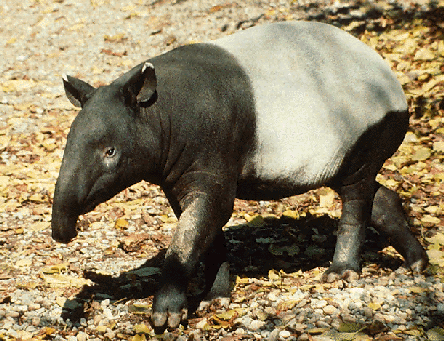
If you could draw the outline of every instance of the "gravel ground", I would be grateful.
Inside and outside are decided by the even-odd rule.
[[[77,239],[66,246],[55,243],[49,236],[50,198],[56,178],[66,134],[76,112],[64,96],[60,78],[66,73],[85,79],[97,86],[109,82],[139,62],[183,44],[213,39],[262,22],[295,19],[315,19],[341,24],[357,18],[361,29],[368,24],[374,28],[379,22],[365,20],[375,14],[388,9],[409,9],[411,2],[378,3],[380,10],[371,12],[368,6],[340,4],[327,1],[245,1],[241,2],[160,0],[136,1],[93,0],[89,1],[55,0],[14,1],[3,0],[1,4],[0,68],[3,91],[0,96],[0,142],[8,136],[25,146],[27,139],[37,139],[42,148],[53,151],[53,158],[42,160],[38,166],[41,176],[24,190],[39,194],[40,198],[27,197],[25,205],[14,205],[14,200],[1,200],[0,224],[0,340],[144,340],[153,336],[147,317],[163,252],[171,237],[175,220],[164,196],[156,186],[141,184],[120,194],[112,201],[113,209],[102,206],[84,218],[80,225],[85,227]],[[319,284],[319,277],[328,265],[334,248],[325,246],[333,231],[322,231],[325,221],[314,222],[299,241],[315,241],[301,251],[292,249],[290,244],[271,249],[272,242],[299,228],[293,221],[271,220],[248,222],[248,212],[269,214],[269,203],[260,202],[246,207],[237,202],[237,210],[245,212],[230,219],[228,232],[234,291],[230,301],[203,305],[192,315],[187,329],[169,332],[162,336],[166,340],[368,340],[373,338],[383,340],[443,340],[444,300],[443,283],[435,276],[414,276],[395,270],[400,264],[399,258],[380,253],[380,246],[369,244],[368,260],[389,265],[385,267],[368,262],[360,279],[350,283],[338,281],[332,284]],[[0,167],[5,167],[1,175],[32,178],[27,164],[20,162],[33,157],[25,147],[20,153],[2,151]],[[281,258],[275,264],[267,258],[268,250]],[[300,251],[304,256],[294,263],[293,255]]]

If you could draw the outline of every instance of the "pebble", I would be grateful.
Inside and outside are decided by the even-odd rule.
[[[249,328],[250,330],[254,330],[254,331],[259,329],[263,327],[265,324],[265,322],[260,320],[254,320],[250,323]]]
[[[291,333],[289,331],[283,330],[279,332],[279,335],[280,337],[285,339],[290,337],[291,335]]]
[[[328,315],[330,315],[334,314],[337,310],[334,306],[330,305],[328,305],[323,308],[323,312]]]

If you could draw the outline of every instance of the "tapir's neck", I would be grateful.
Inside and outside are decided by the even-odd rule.
[[[165,160],[164,159],[164,152],[167,147],[165,141],[165,135],[168,129],[165,125],[159,112],[155,107],[142,108],[135,125],[135,132],[136,136],[133,157],[133,166],[141,179],[151,183],[160,185],[162,182],[163,172]]]

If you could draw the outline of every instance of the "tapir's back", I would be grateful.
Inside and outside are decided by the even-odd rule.
[[[254,91],[257,121],[256,134],[257,144],[255,153],[245,170],[246,176],[256,176],[262,180],[284,179],[302,187],[319,185],[335,175],[345,157],[365,130],[381,121],[389,111],[406,111],[407,105],[401,86],[385,61],[373,50],[344,31],[329,25],[310,22],[287,22],[259,26],[212,42],[230,52],[238,61],[249,77]]]

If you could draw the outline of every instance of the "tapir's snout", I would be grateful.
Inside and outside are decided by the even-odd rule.
[[[69,233],[66,232],[61,229],[56,228],[52,227],[52,237],[55,241],[63,243],[68,243],[77,236],[77,232],[74,228],[74,231],[71,230]]]
[[[58,215],[53,212],[52,223],[51,221],[52,234],[52,238],[58,242],[67,243],[69,242],[77,236],[76,221],[77,223],[77,216],[70,217],[65,215]]]

